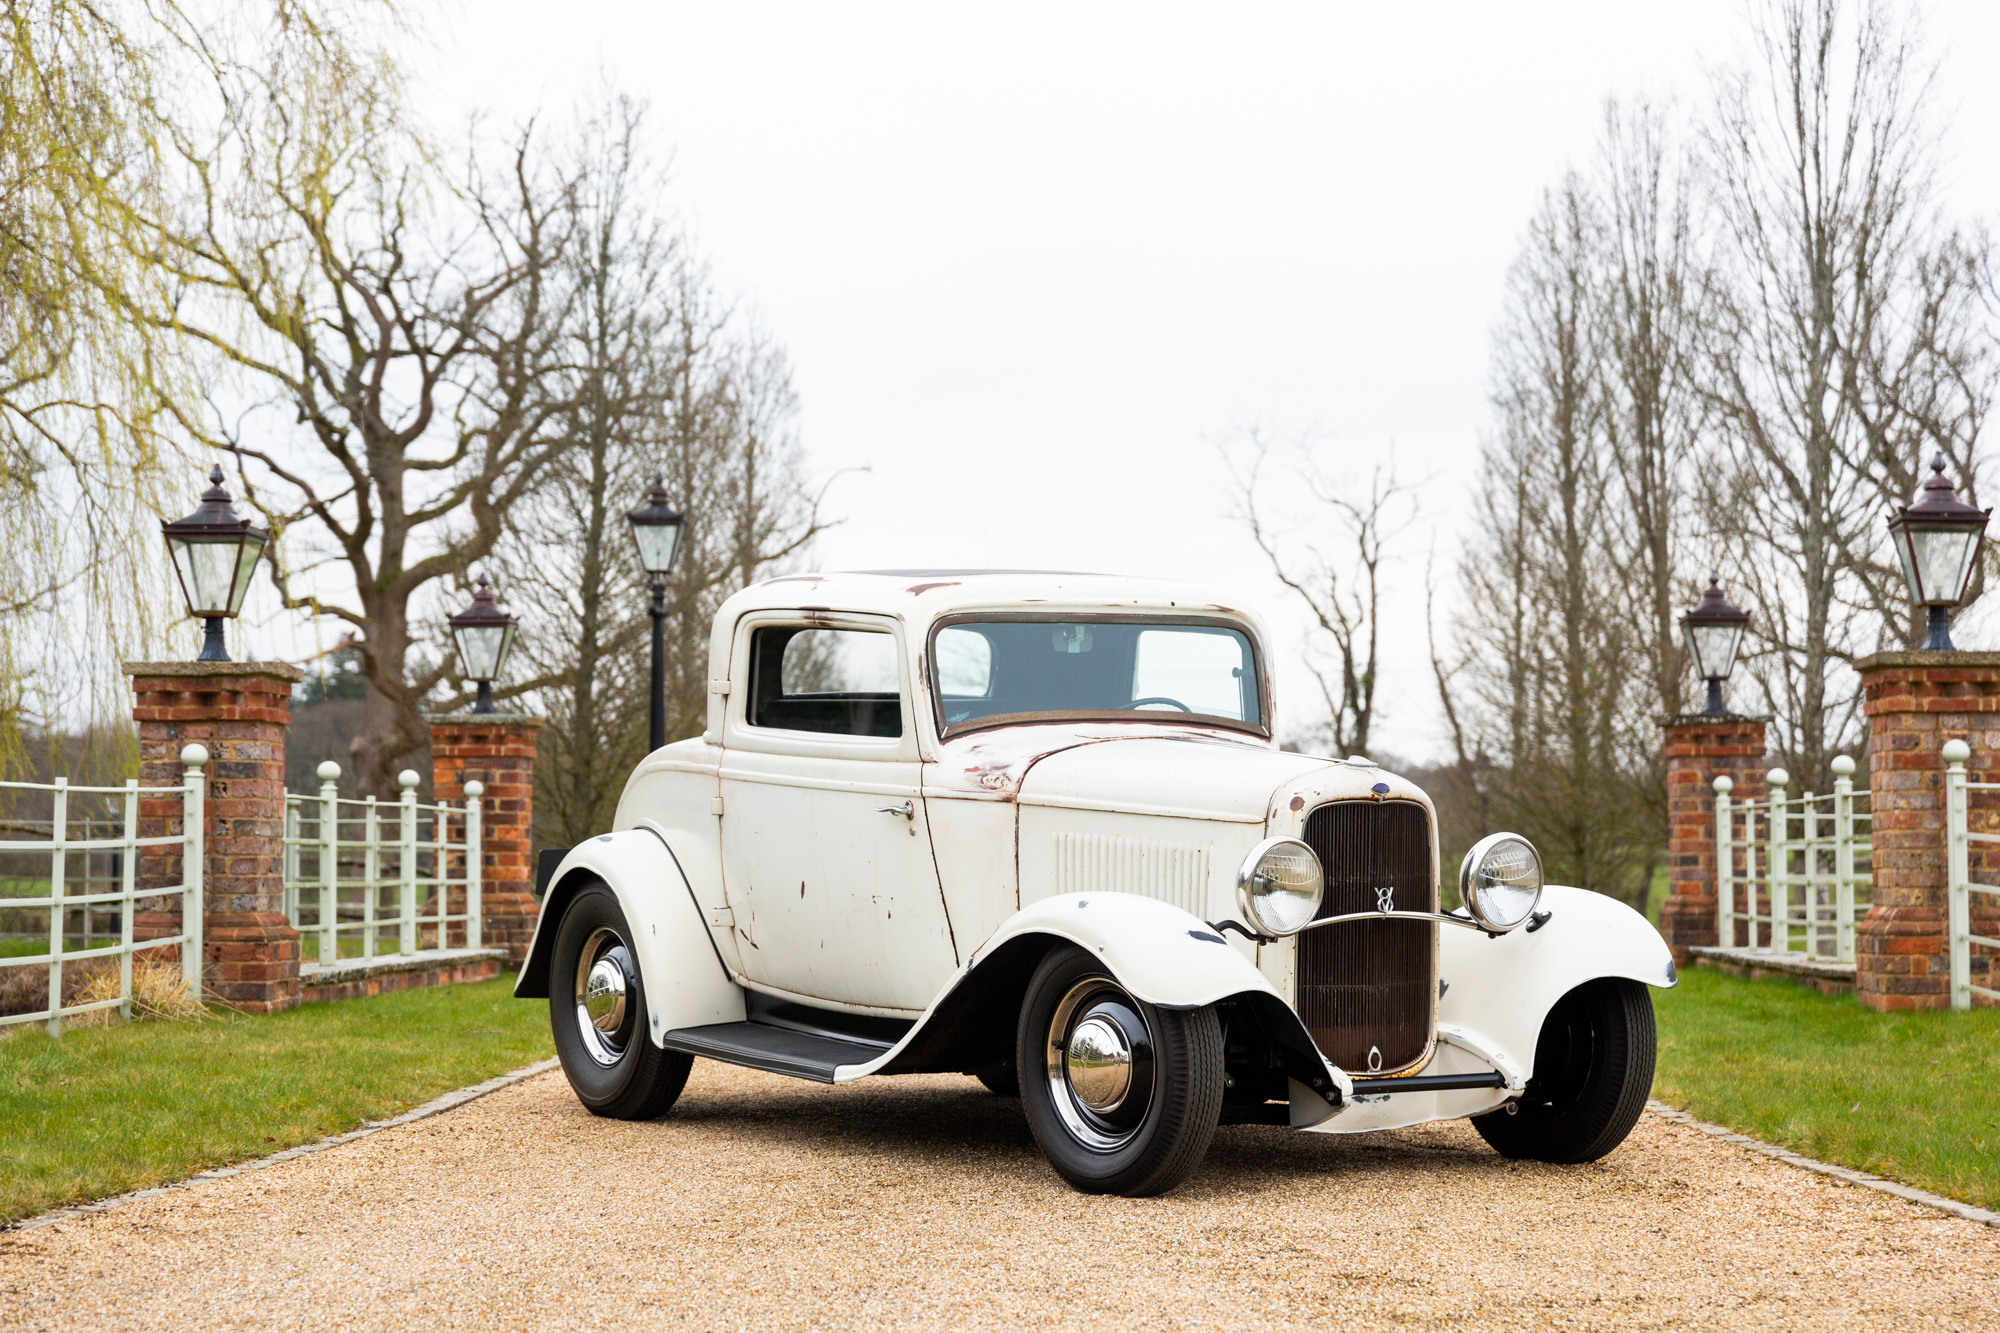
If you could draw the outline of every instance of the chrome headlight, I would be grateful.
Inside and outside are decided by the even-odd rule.
[[[1312,921],[1324,895],[1323,867],[1310,846],[1295,837],[1269,837],[1252,848],[1240,867],[1238,878],[1238,904],[1249,926],[1267,936],[1286,936],[1296,933]]]
[[[1511,833],[1497,833],[1482,839],[1471,848],[1462,862],[1459,881],[1460,896],[1471,915],[1485,929],[1496,932],[1510,931],[1527,920],[1536,908],[1543,886],[1542,867],[1538,853],[1526,839]]]

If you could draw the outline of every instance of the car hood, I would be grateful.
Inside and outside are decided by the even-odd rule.
[[[1353,786],[1353,795],[1366,796],[1379,770],[1350,768],[1338,761],[1275,750],[1262,745],[1200,734],[1107,738],[1040,756],[1019,782],[1019,798],[1023,803],[1261,823],[1283,808],[1291,792],[1302,784],[1316,788]]]

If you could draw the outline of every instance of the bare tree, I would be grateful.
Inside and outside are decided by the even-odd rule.
[[[1931,78],[1912,27],[1878,0],[1771,0],[1756,15],[1757,66],[1721,78],[1706,146],[1719,246],[1700,357],[1702,386],[1720,428],[1722,453],[1705,506],[1714,541],[1744,551],[1743,573],[1758,613],[1749,665],[1777,714],[1778,749],[1805,786],[1824,788],[1831,755],[1855,741],[1859,686],[1847,666],[1859,653],[1911,640],[1914,630],[1880,526],[1885,509],[1912,497],[1920,463],[1934,449],[1951,455],[1968,484],[1976,482],[1969,455],[1992,392],[1976,297],[1982,254],[1943,225],[1929,201],[1939,140],[1926,109]]]
[[[1221,451],[1233,485],[1236,515],[1270,563],[1276,578],[1295,594],[1312,619],[1317,633],[1308,643],[1306,660],[1326,707],[1325,739],[1337,754],[1368,754],[1376,713],[1384,561],[1387,546],[1416,516],[1414,490],[1398,481],[1393,464],[1376,466],[1363,486],[1342,483],[1324,472],[1307,441],[1295,450],[1297,477],[1314,508],[1310,518],[1292,522],[1276,517],[1262,491],[1273,448],[1270,439],[1255,428]],[[1308,534],[1295,540],[1291,534],[1298,525]]]

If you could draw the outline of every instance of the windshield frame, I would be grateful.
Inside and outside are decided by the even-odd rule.
[[[1143,612],[1091,611],[961,611],[934,620],[926,634],[921,676],[932,706],[932,718],[941,741],[976,731],[1019,725],[1055,725],[1078,722],[1183,725],[1225,729],[1270,739],[1271,694],[1261,642],[1254,626],[1242,620],[1223,616],[1152,611]],[[1185,625],[1228,629],[1242,634],[1249,645],[1258,696],[1258,718],[1250,720],[1201,713],[1076,710],[1041,711],[986,715],[950,725],[944,718],[945,701],[937,676],[936,639],[942,630],[964,623],[999,623]]]

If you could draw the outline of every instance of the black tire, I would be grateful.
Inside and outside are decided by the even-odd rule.
[[[1494,1149],[1510,1158],[1576,1165],[1603,1157],[1623,1142],[1642,1112],[1652,1086],[1656,1054],[1655,1017],[1647,986],[1627,979],[1599,979],[1573,990],[1562,998],[1546,1018],[1536,1047],[1534,1072],[1512,1116],[1502,1110],[1472,1118],[1472,1124]]]
[[[633,936],[615,895],[600,882],[582,888],[567,906],[556,935],[550,971],[550,1015],[555,1046],[568,1080],[581,1103],[595,1115],[628,1120],[650,1120],[666,1113],[680,1095],[692,1066],[692,1056],[659,1048],[648,1039],[643,981],[628,945]],[[581,971],[586,980],[599,962],[617,970],[623,980],[623,1002],[610,1029],[600,1029],[586,1010],[576,982]]]
[[[1019,1080],[1016,1067],[1011,1057],[1004,1063],[973,1071],[974,1076],[992,1093],[1003,1098],[1014,1098],[1019,1096]]]
[[[1162,1010],[1131,997],[1101,963],[1079,948],[1062,945],[1043,960],[1027,987],[1017,1031],[1016,1067],[1024,1109],[1035,1139],[1053,1168],[1078,1191],[1136,1196],[1159,1195],[1181,1183],[1202,1161],[1218,1123],[1225,1086],[1224,1053],[1220,1022],[1213,1006],[1191,1011]],[[1128,1058],[1082,1066],[1072,1059],[1077,1035],[1088,1029],[1099,1042],[1123,1042]],[[1114,1104],[1101,1084],[1082,1092],[1070,1071],[1094,1080],[1100,1070],[1125,1080]]]

